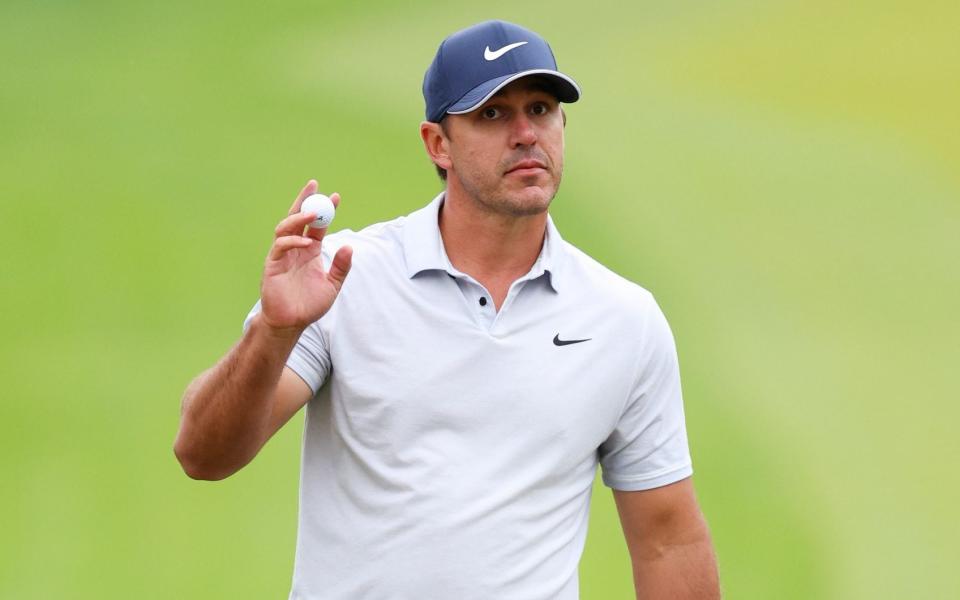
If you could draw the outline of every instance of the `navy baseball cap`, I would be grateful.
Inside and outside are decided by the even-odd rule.
[[[438,122],[447,114],[461,114],[473,111],[484,103],[500,89],[518,78],[531,75],[539,75],[551,81],[558,101],[572,103],[580,98],[580,89],[573,79],[557,70],[556,62],[550,47],[544,39],[534,32],[515,24],[495,20],[481,23],[450,35],[441,44],[424,77],[423,86],[427,121]]]

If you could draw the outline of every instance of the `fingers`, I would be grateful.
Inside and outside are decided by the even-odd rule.
[[[301,213],[300,209],[304,200],[309,196],[317,192],[318,185],[316,180],[310,179],[301,191],[291,206],[287,216],[275,228],[275,242],[270,251],[269,256],[270,260],[276,260],[283,256],[286,252],[294,248],[309,248],[319,254],[320,245],[327,231],[327,228],[306,227],[317,218],[315,213]],[[336,254],[330,270],[331,279],[339,289],[350,268],[352,251],[349,247],[343,247]],[[333,193],[329,196],[335,208],[338,208],[341,201],[339,193]]]
[[[306,237],[298,235],[288,235],[290,236],[279,237],[275,240],[268,255],[268,259],[276,261],[283,257],[284,254],[293,249],[298,248],[308,248],[314,245],[315,241]],[[319,249],[319,244],[316,245]]]
[[[300,213],[298,212],[283,219],[275,228],[275,236],[277,238],[289,235],[303,235],[304,228],[317,217],[315,213]]]
[[[317,192],[318,186],[317,181],[311,178],[300,192],[291,206],[288,212],[288,215],[292,215],[300,211],[300,207],[304,199]]]
[[[328,272],[328,279],[333,282],[337,289],[340,289],[350,269],[352,262],[352,248],[349,246],[343,246],[336,252]]]
[[[321,242],[327,232],[327,228],[318,228],[310,227],[307,231],[306,235]],[[340,195],[336,192],[330,195],[330,199],[336,209],[339,206],[340,200]]]

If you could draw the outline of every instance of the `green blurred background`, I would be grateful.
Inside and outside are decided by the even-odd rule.
[[[567,172],[552,213],[566,239],[657,294],[677,337],[698,494],[714,534],[726,599],[887,599],[960,597],[960,461],[958,359],[960,355],[960,7],[957,2],[486,2],[137,2],[6,0],[0,4],[0,367],[5,385],[0,402],[0,598],[286,598],[293,569],[301,413],[244,470],[222,483],[194,482],[182,473],[171,451],[184,386],[236,341],[244,315],[257,298],[260,269],[276,223],[308,177],[345,198],[336,226],[355,228],[412,211],[441,188],[418,139],[421,77],[443,35],[480,20],[499,17],[525,24],[549,38],[561,64],[584,88],[583,101],[567,108]],[[631,598],[629,564],[609,490],[597,485],[581,577],[584,600]]]

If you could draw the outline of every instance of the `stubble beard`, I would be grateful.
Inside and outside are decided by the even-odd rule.
[[[533,185],[511,192],[497,189],[497,183],[504,181],[499,178],[491,185],[483,185],[482,178],[476,179],[468,176],[459,179],[461,186],[474,203],[487,212],[513,217],[524,217],[537,215],[547,211],[559,188],[562,178],[562,165],[560,168],[550,167],[546,172],[554,176],[549,184],[542,187]]]

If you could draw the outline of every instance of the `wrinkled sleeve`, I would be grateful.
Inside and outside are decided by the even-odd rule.
[[[617,490],[634,491],[656,488],[684,479],[693,473],[687,438],[677,355],[673,336],[662,312],[651,296],[642,317],[644,321],[638,346],[638,359],[634,384],[618,422],[612,432],[598,449],[604,484]]]
[[[313,323],[305,329],[287,360],[286,365],[298,375],[310,388],[315,395],[329,374],[330,368],[330,357],[319,322]],[[253,317],[260,312],[261,304],[259,299],[245,319],[243,327],[245,332]]]

